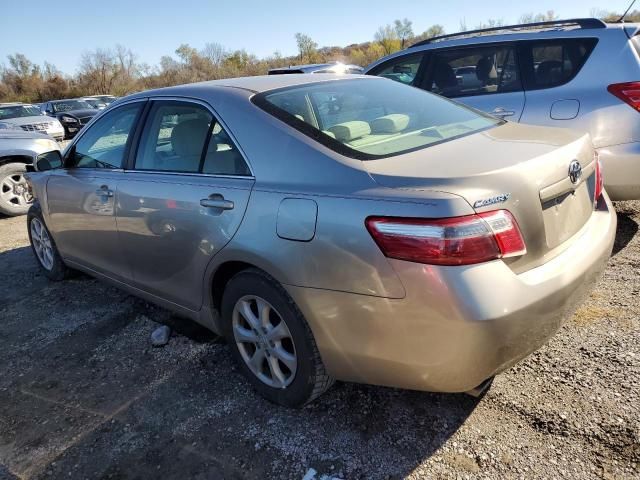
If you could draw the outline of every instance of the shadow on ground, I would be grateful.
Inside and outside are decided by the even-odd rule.
[[[623,211],[617,213],[617,220],[618,222],[615,241],[612,254],[615,255],[628,245],[628,244],[634,237],[638,230],[638,223],[633,218],[632,214]]]

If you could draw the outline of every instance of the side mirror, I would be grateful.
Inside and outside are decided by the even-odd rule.
[[[39,172],[60,168],[63,166],[63,160],[60,151],[56,150],[52,151],[46,152],[37,156],[34,164],[35,170]]]

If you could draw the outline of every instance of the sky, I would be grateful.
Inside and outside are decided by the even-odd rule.
[[[436,23],[442,24],[447,32],[457,32],[462,19],[471,28],[490,17],[514,24],[523,13],[537,13],[553,10],[562,18],[588,17],[593,9],[624,11],[631,0],[568,0],[506,1],[450,0],[442,1],[420,0],[266,0],[96,0],[68,2],[64,1],[32,0],[28,2],[0,0],[0,63],[7,64],[7,54],[22,53],[38,65],[48,61],[67,74],[75,74],[82,52],[101,48],[111,48],[119,43],[131,49],[141,62],[155,66],[163,55],[173,54],[178,45],[185,43],[199,49],[209,42],[216,42],[230,50],[245,49],[261,58],[279,51],[284,57],[297,53],[294,35],[297,31],[308,34],[321,46],[340,46],[372,40],[378,27],[406,17],[411,20],[416,35]]]

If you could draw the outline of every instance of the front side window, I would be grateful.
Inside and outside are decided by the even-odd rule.
[[[134,169],[141,170],[166,171],[188,173],[199,173],[229,175],[251,175],[242,156],[229,136],[206,108],[196,104],[172,101],[154,103],[150,111],[145,129],[141,137]]]
[[[354,79],[315,83],[264,92],[253,97],[252,101],[268,112],[323,144],[347,156],[366,160],[391,156],[419,149],[496,126],[500,121],[416,88],[406,86],[394,81],[378,79]]]
[[[527,60],[524,64],[525,70],[528,74],[526,88],[529,90],[549,88],[563,85],[575,77],[586,61],[596,44],[596,39],[560,39],[545,41],[525,42],[523,48],[524,55]]]
[[[66,168],[122,168],[127,143],[134,130],[137,118],[143,102],[137,102],[114,109],[103,116],[92,125],[88,129],[75,144],[70,151],[70,155],[65,164]]]
[[[393,59],[380,66],[373,70],[372,74],[378,76],[394,80],[407,85],[416,85],[418,72],[424,55],[421,53],[414,55],[408,55]]]
[[[468,48],[437,51],[432,54],[429,79],[427,88],[433,92],[451,98],[509,92],[521,89],[520,75],[517,67],[515,46],[487,46],[478,48]]]

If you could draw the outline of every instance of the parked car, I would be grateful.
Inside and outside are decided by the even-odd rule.
[[[640,24],[606,24],[596,19],[578,19],[499,27],[437,37],[420,42],[407,49],[383,58],[366,68],[366,74],[388,77],[399,68],[411,71],[412,75],[398,80],[461,102],[510,121],[540,125],[566,127],[590,133],[604,166],[607,191],[613,200],[640,199],[640,35]],[[476,81],[468,73],[460,74],[460,69],[472,67],[475,71]]]
[[[57,119],[53,119],[43,116],[39,110],[32,105],[19,103],[7,103],[0,105],[0,130],[7,129],[19,129],[25,131],[44,133],[59,141],[63,139],[64,135],[64,130],[61,124]]]
[[[26,214],[32,202],[32,197],[24,176],[27,165],[31,165],[38,154],[51,151],[59,151],[58,143],[45,134],[15,129],[0,129],[0,214],[12,216]]]
[[[78,99],[87,103],[92,107],[96,109],[102,110],[108,106],[108,104],[99,98],[95,97],[81,97],[83,98]]]
[[[58,119],[64,128],[64,138],[67,139],[73,138],[98,112],[98,110],[93,107],[88,103],[79,99],[68,99],[64,100],[59,100],[51,101],[41,104],[41,109],[44,114]]]
[[[109,105],[118,99],[118,97],[111,95],[93,95],[92,98],[95,98]]]
[[[333,63],[300,65],[271,69],[268,71],[268,75],[288,74],[298,74],[302,73],[309,74],[323,73],[338,74],[359,74],[363,72],[363,68],[357,65],[349,65],[337,62]]]
[[[598,161],[588,135],[565,130],[508,123],[423,91],[376,77],[284,75],[229,79],[133,94],[99,115],[64,151],[41,155],[30,178],[37,200],[27,217],[32,246],[45,275],[56,281],[66,277],[70,269],[83,270],[190,318],[227,337],[234,357],[253,386],[270,400],[286,405],[302,405],[325,391],[335,379],[441,392],[480,391],[493,377],[543,344],[593,287],[611,254],[617,218],[602,184]]]

